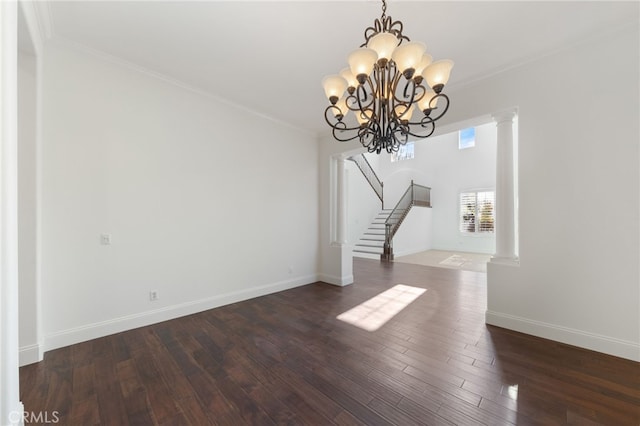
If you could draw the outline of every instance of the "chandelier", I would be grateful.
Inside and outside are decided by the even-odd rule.
[[[426,47],[424,43],[410,41],[408,37],[402,34],[403,24],[386,15],[386,0],[382,0],[382,14],[380,19],[376,19],[373,27],[367,27],[364,33],[365,42],[348,56],[349,68],[345,68],[337,75],[330,75],[323,79],[324,91],[331,104],[325,110],[325,119],[332,128],[333,137],[339,141],[344,142],[356,139],[371,152],[380,153],[384,150],[390,153],[398,151],[400,146],[407,143],[409,137],[424,138],[431,136],[435,130],[435,122],[445,114],[449,106],[449,99],[442,91],[449,78],[454,62],[446,59],[433,62],[432,56],[426,53]],[[355,118],[348,118],[350,110]]]

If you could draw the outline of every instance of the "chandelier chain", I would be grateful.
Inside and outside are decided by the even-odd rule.
[[[382,0],[382,10],[381,21],[385,22],[384,21],[386,17],[386,8],[387,10],[386,0]]]

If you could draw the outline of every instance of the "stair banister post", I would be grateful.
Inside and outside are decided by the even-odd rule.
[[[391,231],[392,223],[385,223],[385,239],[383,247],[383,253],[381,256],[381,261],[392,261],[394,258],[392,240],[391,235]]]
[[[414,182],[412,178],[411,183],[411,202],[413,203],[414,199],[415,201],[414,194]]]

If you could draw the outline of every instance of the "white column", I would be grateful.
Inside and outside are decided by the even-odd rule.
[[[13,425],[22,424],[22,405],[19,400],[18,317],[17,205],[17,47],[17,1],[5,1],[0,3],[0,68],[1,72],[0,85],[0,425]]]
[[[346,233],[347,231],[347,197],[345,173],[345,158],[341,155],[337,161],[337,200],[336,241],[337,244],[343,245],[347,243]]]
[[[332,201],[330,225],[332,234],[330,246],[327,251],[324,261],[325,270],[321,277],[322,281],[339,286],[345,286],[353,283],[353,262],[351,248],[348,244],[347,237],[347,173],[344,155],[336,155],[331,158],[331,180],[332,192],[331,196]]]
[[[515,192],[513,130],[513,120],[515,116],[515,111],[511,110],[492,115],[497,127],[497,151],[496,174],[496,216],[495,220],[496,226],[496,253],[492,259],[493,263],[517,263],[518,260],[515,253]]]

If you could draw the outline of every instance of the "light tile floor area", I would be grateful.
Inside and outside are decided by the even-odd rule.
[[[428,266],[456,269],[480,272],[486,272],[486,264],[490,259],[492,255],[477,253],[459,252],[436,250],[427,251],[399,257],[395,258],[394,262],[417,264]]]

